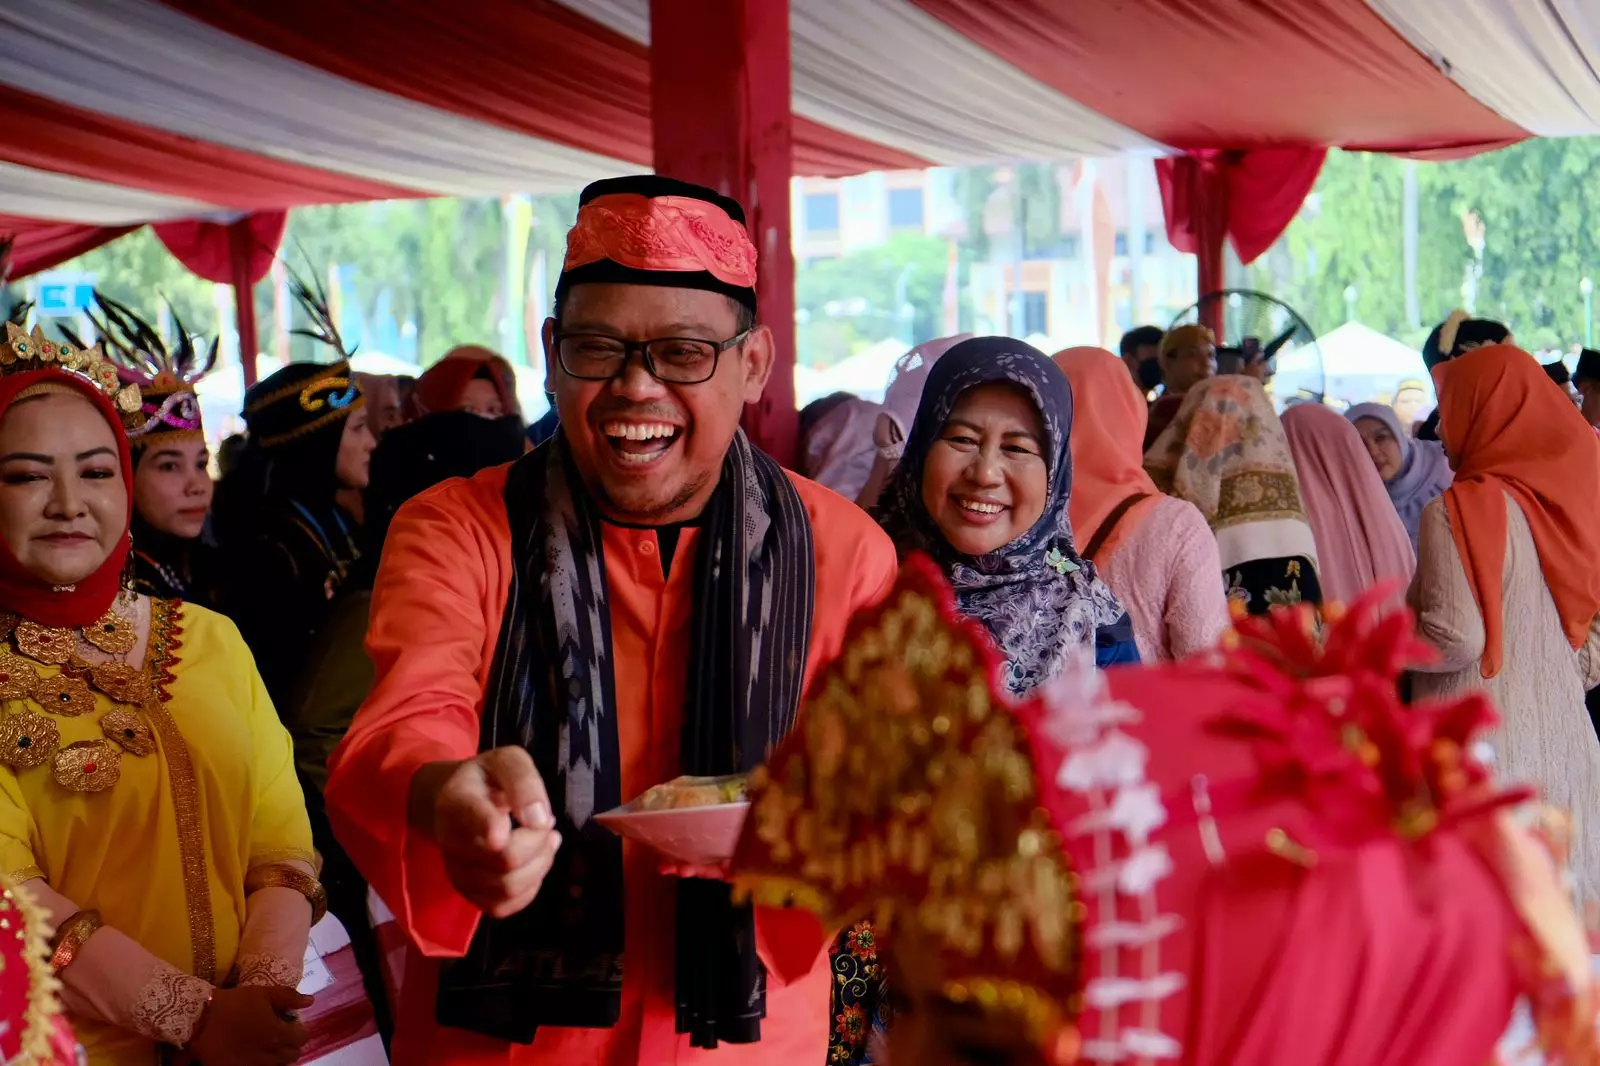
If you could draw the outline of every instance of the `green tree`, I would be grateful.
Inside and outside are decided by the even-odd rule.
[[[522,307],[507,308],[504,289],[505,238],[501,202],[495,198],[404,201],[309,208],[293,212],[282,255],[299,272],[312,262],[324,277],[331,266],[341,266],[346,279],[340,290],[341,300],[370,320],[386,295],[389,313],[415,328],[418,356],[426,366],[454,345],[472,343],[499,347],[503,317],[522,323]],[[576,195],[533,197],[534,224],[528,236],[529,259],[541,250],[550,264],[560,263],[566,233],[576,216]],[[270,322],[271,290],[264,286],[257,291],[258,315]],[[295,358],[307,358],[312,354],[296,341]],[[296,325],[302,321],[298,309],[294,311]]]
[[[965,167],[956,174],[956,194],[962,205],[965,229],[962,239],[963,250],[980,260],[987,259],[990,253],[989,240],[985,225],[985,216],[991,199],[998,189],[997,167]]]
[[[1600,281],[1600,208],[1591,205],[1590,191],[1600,182],[1600,138],[1532,140],[1492,153],[1452,162],[1417,164],[1418,200],[1417,296],[1423,328],[1415,331],[1405,322],[1402,202],[1405,161],[1380,155],[1331,151],[1312,196],[1275,247],[1247,271],[1247,283],[1286,299],[1321,331],[1344,320],[1346,286],[1357,289],[1357,317],[1368,325],[1412,343],[1464,301],[1464,283],[1477,258],[1465,235],[1464,218],[1474,217],[1483,225],[1484,247],[1474,312],[1502,320],[1525,339],[1548,338],[1550,330],[1572,341],[1583,337],[1583,300],[1578,284],[1585,275]]]
[[[1592,202],[1592,191],[1600,181],[1600,138],[1576,138],[1555,140],[1531,140],[1504,150],[1439,168],[1454,181],[1448,186],[1461,212],[1472,211],[1482,220],[1486,236],[1478,305],[1481,314],[1502,318],[1516,331],[1529,332],[1538,327],[1556,328],[1575,341],[1583,336],[1583,301],[1578,282],[1600,269],[1600,211]]]
[[[1345,288],[1355,288],[1357,318],[1370,327],[1397,337],[1406,332],[1404,274],[1403,190],[1405,161],[1378,154],[1331,152],[1312,195],[1284,235],[1268,254],[1247,270],[1247,284],[1279,296],[1300,312],[1319,333],[1333,328],[1346,319]],[[1471,254],[1463,234],[1454,193],[1434,167],[1424,164],[1418,171],[1419,242],[1417,289],[1422,320],[1433,324],[1461,301],[1461,282]]]
[[[150,228],[144,227],[118,240],[102,246],[62,266],[61,270],[86,272],[91,275],[98,290],[130,307],[152,324],[159,324],[165,301],[169,301],[188,329],[194,333],[216,334],[218,321],[215,285],[193,274],[169,253]]]
[[[1061,243],[1061,189],[1057,165],[1048,163],[1022,164],[1007,168],[989,166],[964,168],[956,175],[956,193],[961,202],[965,221],[965,232],[960,241],[963,257],[982,262],[998,256],[1010,257],[1010,245],[994,248],[985,223],[986,217],[991,211],[1003,211],[1008,216],[1012,214],[1013,181],[1021,189],[1024,258],[1051,258]],[[996,197],[1004,198],[1004,203],[996,204]]]
[[[796,307],[803,317],[801,350],[816,364],[824,365],[847,357],[861,341],[881,339],[905,331],[897,300],[901,293],[912,310],[909,340],[916,342],[936,336],[942,329],[943,297],[949,258],[949,244],[942,238],[919,235],[897,235],[881,246],[855,252],[837,259],[806,263],[797,271]]]

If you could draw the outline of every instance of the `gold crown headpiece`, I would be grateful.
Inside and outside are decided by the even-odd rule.
[[[70,343],[49,340],[36,325],[31,334],[15,324],[7,322],[3,341],[0,345],[0,376],[38,370],[57,369],[79,376],[91,382],[113,405],[121,417],[125,428],[138,424],[142,403],[141,393],[137,385],[123,383],[115,365],[106,358],[99,346],[81,347]]]

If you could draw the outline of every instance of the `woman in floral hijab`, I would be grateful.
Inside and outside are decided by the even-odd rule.
[[[1271,606],[1321,602],[1315,544],[1284,429],[1260,383],[1243,375],[1228,375],[1205,380],[1190,390],[1178,415],[1146,453],[1145,467],[1160,490],[1194,504],[1205,516],[1217,540],[1228,596],[1253,614],[1265,614]]]
[[[1025,343],[1007,337],[981,337],[954,345],[932,368],[901,461],[884,491],[879,519],[903,555],[917,550],[932,556],[950,578],[961,611],[986,626],[1005,659],[1005,684],[1019,696],[1056,675],[1069,655],[1092,648],[1100,665],[1137,660],[1130,624],[1120,604],[1075,548],[1068,512],[1072,475],[1069,438],[1074,414],[1070,382],[1050,358]]]

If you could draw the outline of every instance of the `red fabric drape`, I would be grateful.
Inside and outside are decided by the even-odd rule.
[[[1287,144],[1316,144],[1384,151],[1459,149],[1482,151],[1524,138],[1528,135],[1465,92],[1412,47],[1362,0],[1282,0],[1226,3],[1197,0],[1127,0],[1067,3],[1055,0],[912,0],[918,7],[1064,95],[1159,142],[1183,150]]]
[[[186,221],[158,224],[152,228],[165,247],[193,273],[206,280],[221,284],[236,284],[242,279],[252,286],[268,272],[280,246],[287,222],[285,210],[253,214],[233,223]],[[237,261],[233,241],[242,238],[247,259],[242,263]]]
[[[15,239],[11,259],[11,279],[16,280],[60,264],[131,231],[138,227],[105,227],[40,221],[35,219],[0,215],[0,234],[13,235]]]
[[[1265,252],[1286,228],[1313,187],[1327,151],[1321,148],[1275,148],[1238,152],[1205,152],[1158,160],[1156,166],[1169,240],[1177,250],[1196,254],[1202,259],[1202,279],[1210,267],[1220,279],[1222,240],[1230,236],[1241,261],[1249,263]]]
[[[252,287],[270,271],[286,227],[287,211],[273,211],[246,216],[229,223],[186,221],[154,225],[155,233],[169,251],[193,273],[215,283],[233,285],[235,292],[235,321],[245,387],[255,384],[258,338]]]
[[[316,0],[279,0],[267,6],[253,0],[164,0],[168,5],[227,32],[347,79],[456,114],[643,166],[652,162],[650,50],[551,0],[496,4],[442,5],[426,0],[349,0],[335,5]],[[794,119],[793,171],[803,175],[841,175],[876,169],[913,169],[928,166],[927,161],[803,119]],[[702,62],[711,53],[699,48],[674,58],[678,62]],[[716,62],[734,62],[734,56],[718,56]]]

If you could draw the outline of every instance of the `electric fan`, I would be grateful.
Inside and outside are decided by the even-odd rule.
[[[1275,394],[1284,402],[1303,400],[1323,402],[1326,382],[1322,356],[1313,330],[1295,310],[1275,297],[1254,290],[1232,289],[1208,293],[1176,316],[1169,328],[1216,319],[1218,309],[1225,327],[1217,339],[1218,373],[1242,373],[1246,364],[1264,361],[1273,377]]]

